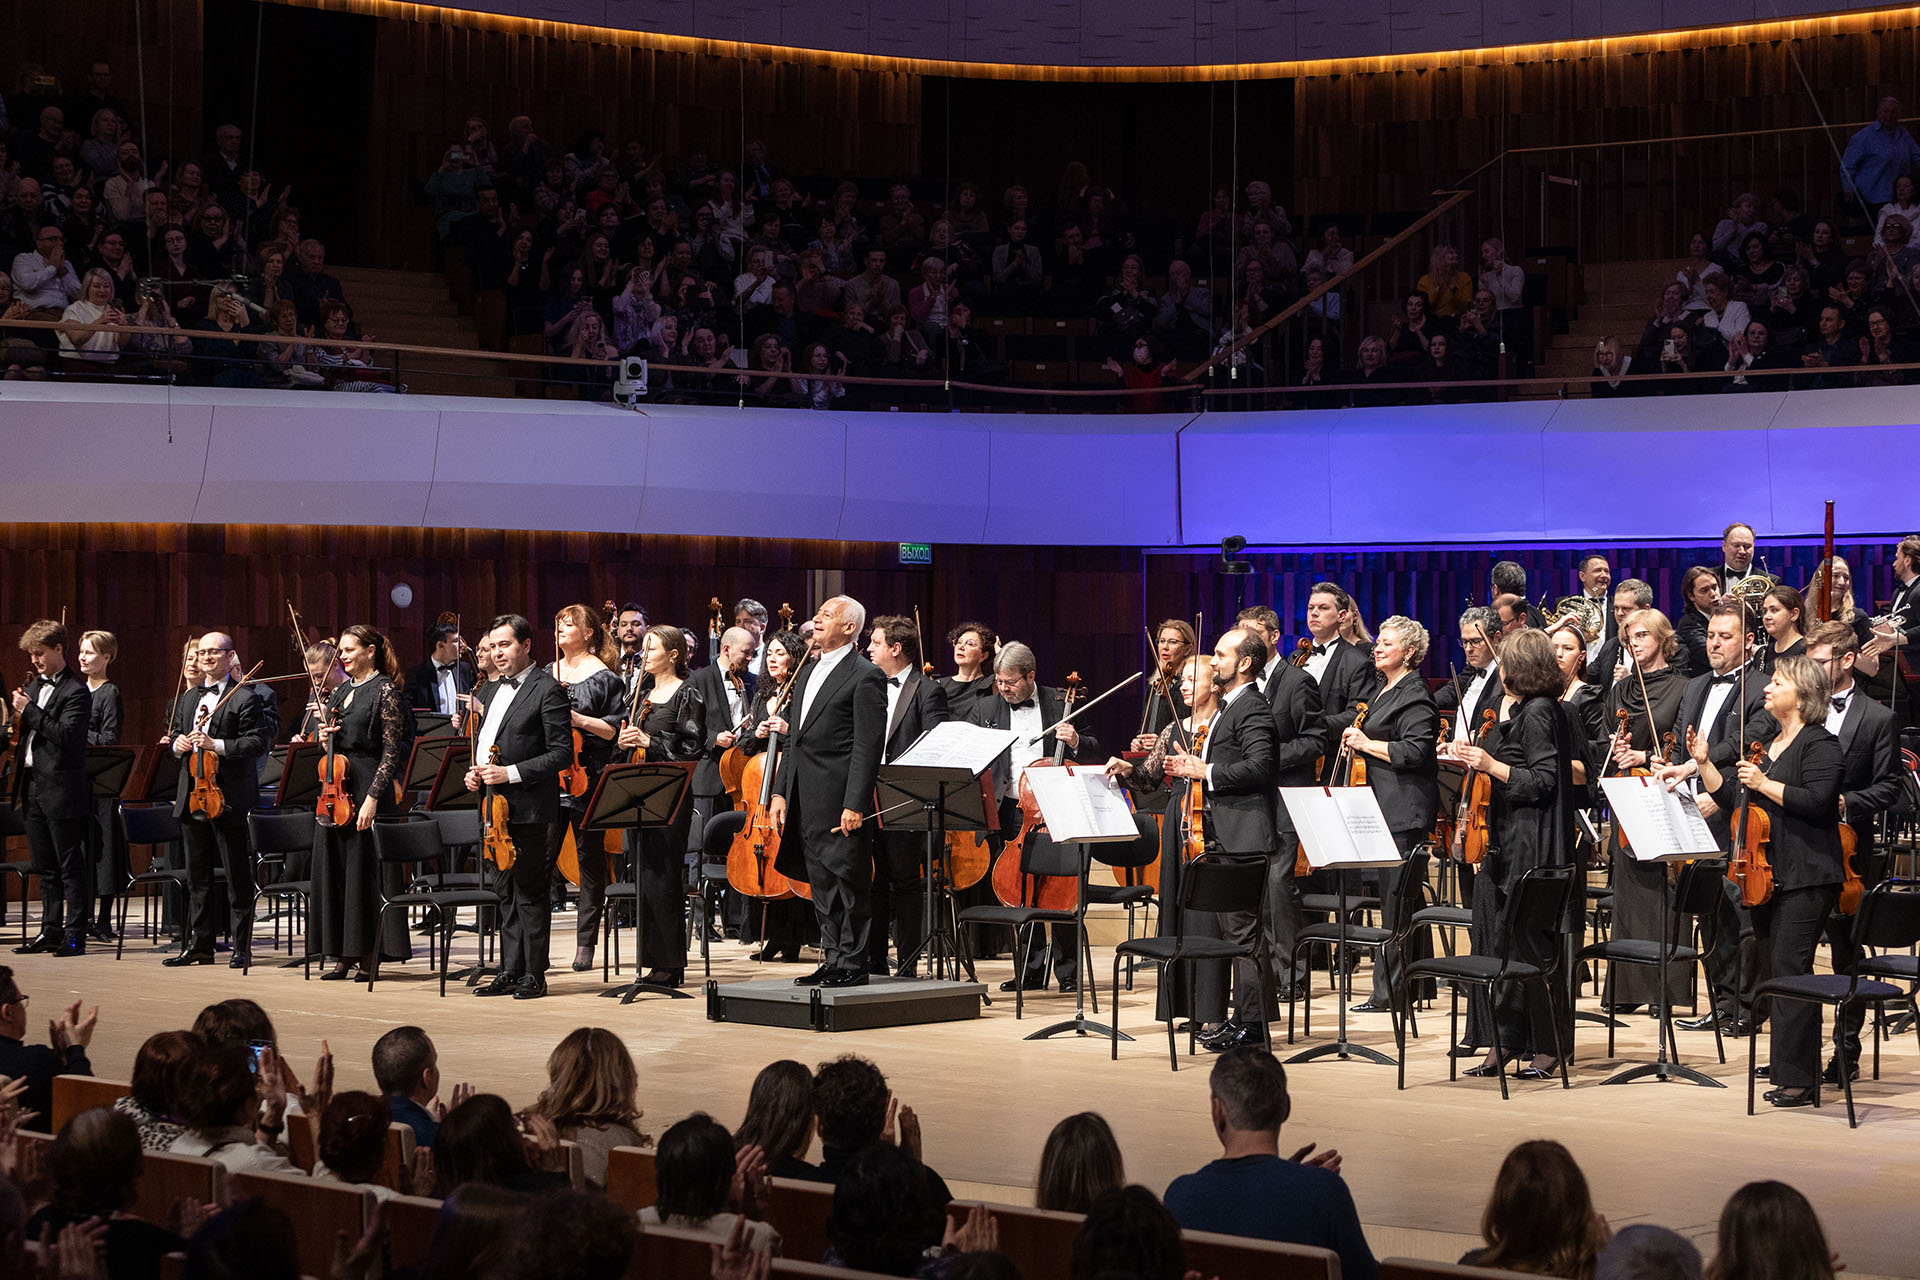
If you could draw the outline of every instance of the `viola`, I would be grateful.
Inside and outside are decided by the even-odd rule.
[[[1490,840],[1490,804],[1492,784],[1491,774],[1474,769],[1463,786],[1460,809],[1454,826],[1455,856],[1468,865],[1478,865],[1483,859]],[[1475,744],[1484,748],[1486,739],[1497,720],[1496,710],[1489,708],[1481,712],[1481,723],[1475,735]]]
[[[1762,905],[1772,897],[1774,881],[1769,859],[1770,817],[1761,806],[1749,803],[1743,811],[1741,836],[1728,862],[1727,875],[1739,889],[1742,905],[1750,907]],[[1756,741],[1750,748],[1748,761],[1758,767],[1764,763],[1765,745]]]
[[[709,603],[709,626],[708,663],[718,661],[723,628],[722,619],[723,607],[719,597],[713,596]]]
[[[1367,786],[1367,764],[1361,752],[1354,750],[1349,753],[1348,775],[1344,783],[1347,787]],[[1369,711],[1369,704],[1363,700],[1356,703],[1356,714],[1352,727],[1357,730],[1363,727]]]
[[[1036,799],[1022,772],[1018,792],[1018,807],[1023,819],[1018,834],[1006,843],[992,869],[992,884],[998,900],[1006,906],[1031,906],[1047,910],[1074,911],[1078,906],[1078,876],[1026,876],[1022,870],[1024,852],[1033,835],[1047,831]],[[1069,674],[1065,681],[1063,716],[1071,710],[1081,691],[1082,681],[1077,671]],[[1027,769],[1062,766],[1065,762],[1066,745],[1057,736],[1052,760],[1033,762]]]
[[[1858,841],[1856,830],[1849,823],[1841,822],[1838,827],[1842,853],[1843,883],[1836,910],[1841,914],[1850,916],[1856,914],[1864,894],[1864,886],[1861,878],[1853,863]]]
[[[583,759],[584,740],[582,731],[576,727],[571,730],[572,755],[570,763],[559,773],[559,784],[562,791],[573,798],[586,795],[590,781]],[[570,687],[567,682],[561,682],[562,691],[567,691]]]
[[[1291,664],[1297,668],[1304,668],[1312,656],[1313,648],[1313,642],[1310,636],[1302,636],[1297,640],[1294,653],[1291,658]]]
[[[509,820],[508,801],[496,790],[482,796],[480,803],[483,830],[482,845],[482,857],[491,862],[501,871],[509,870],[515,862],[515,849],[508,830]],[[498,744],[490,747],[488,762],[495,765],[500,764]]]

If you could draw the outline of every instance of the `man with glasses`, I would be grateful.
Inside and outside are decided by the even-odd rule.
[[[79,999],[49,1022],[51,1046],[24,1044],[29,997],[21,991],[12,969],[0,965],[0,1077],[25,1081],[25,1091],[18,1101],[24,1115],[33,1112],[39,1116],[35,1127],[46,1128],[51,1122],[51,1079],[56,1075],[91,1075],[93,1071],[86,1051],[97,1023],[98,1007],[83,1012]]]
[[[1442,712],[1455,712],[1451,741],[1471,741],[1476,734],[1482,710],[1499,708],[1503,692],[1501,678],[1493,646],[1500,628],[1492,609],[1477,606],[1468,608],[1460,615],[1458,632],[1467,665],[1453,680],[1435,692],[1435,702]]]
[[[166,742],[178,757],[197,751],[211,751],[218,759],[216,780],[224,802],[220,816],[211,819],[191,809],[191,775],[184,759],[176,795],[175,814],[181,823],[190,904],[186,935],[179,953],[162,962],[169,967],[213,964],[215,956],[215,868],[225,870],[232,945],[231,968],[245,968],[249,963],[253,875],[245,815],[258,804],[260,763],[275,740],[278,719],[271,698],[247,689],[235,691],[237,659],[231,636],[212,631],[201,637],[194,657],[198,682],[179,696],[172,709]]]
[[[81,298],[81,287],[78,275],[66,256],[64,233],[56,226],[43,226],[37,230],[34,249],[14,256],[10,273],[14,282],[16,299],[26,304],[31,319],[59,319],[67,306]]]
[[[1614,632],[1588,664],[1588,681],[1596,686],[1603,698],[1616,680],[1631,670],[1631,657],[1624,649],[1621,638],[1625,618],[1637,610],[1653,607],[1653,593],[1651,585],[1643,580],[1629,577],[1614,587],[1611,614]]]

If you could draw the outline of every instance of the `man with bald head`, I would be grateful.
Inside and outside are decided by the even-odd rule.
[[[794,681],[790,735],[777,767],[770,816],[781,841],[776,866],[782,874],[809,882],[826,960],[795,985],[864,986],[871,920],[871,864],[868,815],[885,731],[887,681],[854,643],[865,632],[866,608],[848,596],[835,596],[820,605],[811,623],[815,653]]]
[[[209,750],[218,758],[217,782],[225,804],[219,816],[211,819],[193,810],[190,800],[191,777],[183,758],[174,812],[181,822],[189,896],[189,915],[181,951],[162,963],[171,967],[215,963],[215,868],[226,871],[232,945],[231,968],[244,968],[249,962],[253,877],[245,816],[258,804],[260,762],[273,744],[277,719],[270,700],[251,689],[234,690],[238,665],[232,636],[211,631],[200,638],[194,654],[196,681],[174,702],[165,743],[181,758],[194,751]]]

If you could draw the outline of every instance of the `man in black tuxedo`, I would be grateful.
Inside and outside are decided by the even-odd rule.
[[[1597,606],[1603,621],[1602,631],[1587,646],[1586,661],[1590,671],[1601,646],[1618,634],[1618,624],[1610,608],[1611,566],[1604,554],[1591,553],[1581,558],[1577,571],[1582,593]]]
[[[1061,691],[1036,684],[1037,659],[1028,645],[1011,640],[1002,645],[993,662],[995,695],[979,699],[970,715],[970,722],[991,728],[1019,730],[1020,738],[990,766],[998,804],[1001,832],[990,840],[996,858],[1004,855],[1006,843],[1022,826],[1019,805],[1019,773],[1036,760],[1052,757],[1057,746],[1064,749],[1064,760],[1099,760],[1098,742],[1090,735],[1080,733],[1074,723],[1060,723],[1067,709]],[[1077,990],[1080,931],[1075,924],[1053,924],[1050,949],[1036,937],[1028,948],[1025,971],[1002,985],[1002,990],[1045,988],[1049,955],[1063,994]]]
[[[546,668],[532,665],[532,625],[518,614],[493,618],[482,646],[491,653],[501,678],[486,683],[476,696],[483,714],[473,762],[464,779],[468,790],[481,792],[482,804],[497,793],[507,800],[507,830],[515,849],[513,866],[502,876],[501,967],[492,982],[477,989],[476,995],[532,999],[545,996],[551,921],[547,891],[553,863],[547,851],[547,831],[559,815],[559,773],[572,762],[571,700]]]
[[[1650,583],[1629,577],[1614,586],[1610,615],[1614,623],[1612,635],[1601,647],[1587,669],[1588,682],[1595,685],[1602,700],[1611,688],[1627,653],[1622,644],[1620,633],[1628,616],[1640,609],[1653,607],[1653,593]],[[1443,689],[1435,698],[1443,700],[1447,691]],[[1441,704],[1444,710],[1448,704],[1442,700]]]
[[[1176,750],[1165,760],[1167,777],[1204,781],[1203,827],[1206,856],[1229,861],[1257,861],[1266,868],[1269,884],[1277,875],[1272,864],[1278,850],[1276,740],[1272,712],[1256,686],[1269,654],[1262,635],[1252,627],[1238,627],[1221,635],[1208,665],[1221,702],[1197,755]],[[1257,956],[1234,960],[1235,1012],[1219,1029],[1202,1038],[1208,1049],[1220,1051],[1265,1038],[1265,1028],[1277,1014],[1277,1004],[1267,994],[1260,969],[1272,958]],[[1262,912],[1223,913],[1219,918],[1220,937],[1232,944],[1264,946]]]
[[[167,738],[176,757],[198,750],[212,750],[219,758],[217,781],[224,803],[220,816],[211,820],[190,811],[191,770],[182,763],[174,810],[181,823],[190,904],[187,936],[180,953],[162,962],[169,967],[215,963],[216,866],[224,871],[232,941],[231,968],[245,968],[249,963],[253,876],[246,817],[258,802],[260,764],[276,738],[278,717],[271,697],[233,688],[239,663],[230,635],[211,631],[200,638],[195,656],[201,682],[181,695],[173,705]]]
[[[457,717],[460,709],[459,699],[473,690],[477,674],[470,659],[464,654],[457,629],[451,623],[436,623],[427,633],[430,656],[407,673],[405,687],[410,704],[415,709]]]
[[[1873,637],[1860,653],[1860,658],[1877,660],[1877,670],[1871,678],[1870,694],[1892,707],[1901,726],[1912,724],[1917,719],[1912,700],[1912,686],[1896,688],[1900,682],[1897,650],[1920,645],[1920,535],[1908,535],[1896,547],[1893,564],[1893,589],[1885,616],[1889,620],[1874,627]]]
[[[834,987],[864,985],[870,933],[872,865],[864,825],[879,763],[886,716],[886,683],[879,670],[856,650],[855,639],[865,631],[865,607],[848,596],[836,596],[822,603],[813,618],[813,640],[818,653],[794,681],[790,737],[777,767],[770,816],[781,842],[775,865],[782,874],[809,882],[826,960],[814,972],[796,980],[796,984]]]
[[[1706,639],[1708,621],[1720,597],[1720,581],[1715,571],[1704,566],[1694,566],[1683,576],[1682,605],[1674,624],[1675,635],[1687,660],[1686,670],[1695,674],[1708,672],[1711,668]]]
[[[1853,864],[1865,889],[1870,890],[1885,877],[1886,853],[1875,843],[1875,816],[1890,809],[1899,798],[1902,787],[1896,726],[1891,711],[1870,699],[1853,676],[1858,640],[1851,626],[1833,620],[1815,626],[1807,633],[1807,657],[1825,669],[1831,681],[1831,706],[1825,727],[1840,740],[1845,768],[1841,796],[1841,818],[1856,836]],[[1865,1007],[1856,1003],[1835,1019],[1834,1035],[1836,1056],[1826,1067],[1826,1082],[1839,1086],[1842,1068],[1857,1077]],[[1863,957],[1852,936],[1854,915],[1835,912],[1829,918],[1826,931],[1835,973],[1845,973]]]
[[[1329,733],[1334,736],[1353,722],[1353,703],[1359,699],[1359,691],[1370,682],[1373,666],[1368,646],[1343,639],[1343,633],[1355,617],[1356,607],[1350,594],[1330,581],[1313,585],[1308,600],[1306,622],[1314,644],[1304,668],[1317,686]]]
[[[716,660],[687,677],[706,709],[706,744],[692,778],[692,812],[688,840],[688,861],[697,874],[706,823],[715,813],[728,811],[732,807],[720,774],[719,759],[731,746],[753,700],[757,678],[746,669],[755,647],[754,636],[744,628],[730,627],[723,632]]]
[[[1493,565],[1490,572],[1492,603],[1497,609],[1501,603],[1499,597],[1509,595],[1515,597],[1513,631],[1525,627],[1544,627],[1546,619],[1540,609],[1527,600],[1527,573],[1524,566],[1514,560],[1500,560]]]
[[[26,823],[32,866],[41,883],[42,917],[39,936],[15,950],[21,955],[47,951],[59,956],[83,956],[93,894],[93,863],[87,852],[84,833],[92,799],[84,765],[92,698],[86,680],[66,662],[67,633],[63,623],[42,619],[26,627],[18,647],[28,655],[36,675],[10,694],[13,712],[18,717],[19,753],[15,763],[22,783],[21,810]]]
[[[891,762],[913,745],[927,730],[951,718],[946,693],[938,682],[923,675],[918,631],[911,619],[897,614],[875,619],[870,628],[866,654],[886,680],[886,713],[881,764]],[[887,972],[886,946],[889,915],[893,921],[893,933],[902,976],[913,976],[904,963],[925,937],[925,861],[927,837],[924,831],[886,831],[884,818],[874,851],[873,923],[866,960],[870,972]]]
[[[1318,686],[1302,667],[1296,667],[1278,651],[1279,623],[1277,613],[1263,605],[1243,610],[1236,624],[1257,631],[1268,644],[1269,655],[1256,685],[1271,711],[1275,729],[1275,770],[1278,787],[1309,786],[1317,783],[1321,758],[1326,752],[1326,727]],[[1307,979],[1306,967],[1292,969],[1293,946],[1304,921],[1300,898],[1302,887],[1294,873],[1300,841],[1284,804],[1276,807],[1278,846],[1267,883],[1268,949],[1278,1000],[1291,1000],[1290,988]]]
[[[1726,527],[1722,534],[1723,564],[1716,572],[1721,585],[1723,595],[1728,594],[1737,583],[1754,574],[1755,535],[1751,526],[1741,522],[1733,522]]]
[[[1435,691],[1434,700],[1440,711],[1454,713],[1451,741],[1471,741],[1476,737],[1483,711],[1498,708],[1504,694],[1495,648],[1498,628],[1497,617],[1489,607],[1473,606],[1463,611],[1458,620],[1458,633],[1467,665],[1452,680]]]

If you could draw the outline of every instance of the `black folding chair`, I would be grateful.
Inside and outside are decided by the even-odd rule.
[[[1864,896],[1854,921],[1853,939],[1867,954],[1851,973],[1797,975],[1775,978],[1761,984],[1754,993],[1756,1007],[1761,1000],[1795,1000],[1834,1008],[1836,1017],[1853,1004],[1868,1004],[1880,1013],[1888,1001],[1903,1001],[1920,1020],[1913,988],[1904,990],[1883,978],[1912,983],[1920,980],[1920,960],[1910,954],[1890,954],[1912,948],[1920,939],[1920,882],[1887,879]],[[1850,1071],[1843,1055],[1839,1058],[1840,1074],[1850,1129],[1857,1126]],[[1749,1038],[1747,1114],[1753,1115],[1758,1035]],[[1874,1078],[1879,1079],[1879,1036],[1874,1037]],[[1821,1078],[1815,1076],[1814,1105],[1821,1105]],[[1875,950],[1890,953],[1874,955]]]
[[[1506,942],[1499,957],[1469,954],[1418,960],[1402,969],[1402,986],[1423,975],[1448,983],[1451,991],[1449,1046],[1459,1044],[1459,992],[1462,984],[1471,983],[1484,987],[1491,1010],[1494,993],[1501,983],[1538,984],[1551,1000],[1550,980],[1559,969],[1564,948],[1555,947],[1544,966],[1514,958],[1516,940],[1523,935],[1561,930],[1575,882],[1573,866],[1537,867],[1523,874],[1508,902],[1505,923]],[[1509,1098],[1504,1047],[1499,1043],[1498,1018],[1490,1018],[1496,1061],[1501,1064],[1500,1084],[1502,1099]],[[1399,1088],[1405,1088],[1405,1027],[1396,1017],[1395,1030],[1399,1053]],[[1561,1045],[1557,1020],[1553,1029],[1563,1088],[1570,1088],[1565,1047]],[[1457,1079],[1457,1059],[1449,1055],[1449,1080]]]
[[[1723,860],[1697,860],[1684,866],[1671,906],[1672,919],[1666,935],[1668,940],[1609,937],[1579,949],[1574,959],[1607,961],[1603,1001],[1612,1004],[1614,965],[1621,964],[1647,966],[1663,970],[1670,964],[1702,965],[1719,950],[1718,910],[1725,893],[1727,861]],[[1676,1063],[1681,1059],[1670,1016],[1662,1018],[1661,1032],[1667,1036],[1670,1057]],[[1715,1046],[1721,1063],[1726,1061],[1719,1019],[1714,1019]],[[1607,1058],[1614,1057],[1616,1020],[1608,1019]],[[1694,917],[1699,923],[1700,946],[1691,945],[1693,932],[1687,918]]]
[[[1001,925],[1012,927],[1021,940],[1015,959],[1016,1020],[1022,1017],[1026,964],[1037,933],[1044,937],[1041,926],[1056,924],[1079,924],[1080,948],[1082,952],[1081,975],[1094,1012],[1098,1013],[1097,986],[1091,964],[1091,954],[1084,926],[1084,901],[1074,910],[1055,910],[1033,906],[1041,877],[1066,877],[1078,883],[1082,880],[1081,845],[1057,842],[1049,838],[1030,837],[1022,850],[1020,867],[1023,905],[969,907],[958,914],[963,968],[972,972],[971,936],[966,927]],[[1034,925],[1022,935],[1020,930]]]
[[[472,906],[483,938],[492,931],[489,923],[500,904],[497,892],[489,887],[444,886],[425,877],[424,867],[441,863],[441,876],[446,874],[444,862],[448,855],[438,822],[427,815],[412,815],[414,820],[376,820],[371,829],[376,857],[381,864],[413,865],[408,890],[390,897],[383,894],[376,922],[375,937],[379,938],[389,912],[422,909],[435,929],[429,947],[437,944],[440,996],[446,995],[450,949],[457,911]],[[369,993],[379,976],[377,970],[368,976]]]
[[[251,913],[258,927],[257,907],[264,898],[286,907],[288,915],[287,944],[290,953],[295,932],[294,919],[299,919],[303,950],[301,961],[305,978],[310,978],[311,954],[307,953],[304,922],[312,891],[312,880],[283,878],[290,855],[300,852],[312,853],[318,818],[311,809],[273,809],[252,811],[248,815],[249,838],[263,874],[271,867],[283,872],[283,877],[255,888]],[[273,912],[273,950],[280,948],[280,911]]]
[[[1350,949],[1373,949],[1375,966],[1386,966],[1390,955],[1399,957],[1403,965],[1408,957],[1408,943],[1418,929],[1434,922],[1422,919],[1427,913],[1429,851],[1422,847],[1409,854],[1399,876],[1397,895],[1396,929],[1349,924],[1342,930],[1338,920],[1305,926],[1296,935],[1292,959],[1297,972],[1300,953],[1315,945],[1326,945],[1332,952],[1343,938]],[[1294,1017],[1296,1006],[1303,1008],[1301,1034],[1311,1036],[1311,1001],[1307,983],[1295,984],[1295,999],[1288,1001],[1288,1044],[1294,1043]],[[1402,1000],[1398,983],[1390,986],[1394,1018],[1407,1018],[1412,1036],[1419,1038],[1411,999]],[[1343,999],[1340,980],[1333,982],[1336,999]]]
[[[1271,968],[1265,948],[1265,886],[1268,867],[1264,861],[1201,857],[1183,867],[1178,920],[1183,925],[1189,913],[1251,913],[1259,920],[1251,944],[1239,945],[1215,936],[1191,936],[1184,933],[1126,940],[1116,946],[1114,962],[1113,1016],[1110,1058],[1116,1060],[1119,1040],[1118,1026],[1119,970],[1124,959],[1161,967],[1163,982],[1170,980],[1171,966],[1184,961],[1188,1010],[1193,1009],[1196,981],[1193,961],[1229,961],[1242,957],[1254,958],[1260,977],[1259,1007],[1265,1012],[1271,1005]],[[1168,1000],[1166,1024],[1170,1061],[1177,1072],[1177,1045],[1174,1026],[1176,1011]],[[1262,1030],[1271,1050],[1271,1029],[1263,1015]],[[1193,1019],[1189,1018],[1189,1056],[1194,1052]]]
[[[1136,938],[1136,912],[1145,909],[1156,900],[1156,890],[1144,880],[1144,871],[1161,856],[1161,843],[1158,828],[1152,823],[1152,815],[1135,813],[1135,824],[1140,836],[1136,840],[1123,843],[1104,843],[1088,846],[1093,859],[1113,869],[1116,880],[1114,885],[1088,884],[1088,905],[1120,906],[1127,912],[1127,941]],[[1133,988],[1134,966],[1130,964],[1127,970],[1127,989]]]
[[[153,849],[149,870],[131,877],[128,887],[116,897],[117,919],[116,959],[123,958],[127,915],[134,891],[140,892],[143,902],[143,917],[149,937],[154,936],[152,905],[155,892],[164,895],[170,888],[179,894],[179,920],[184,920],[187,907],[187,879],[184,867],[167,856],[180,849],[181,823],[174,815],[172,802],[120,803],[117,810],[127,846],[144,845]],[[224,880],[224,871],[216,868],[215,879]]]
[[[21,944],[29,942],[28,899],[29,879],[35,874],[30,855],[25,859],[0,862],[0,928],[4,928],[5,918],[4,880],[8,874],[18,878],[21,909]],[[24,816],[10,805],[0,803],[0,851],[4,851],[7,842],[16,837],[24,838],[27,832]]]
[[[748,814],[740,809],[712,815],[703,828],[701,858],[697,884],[691,888],[689,896],[697,901],[701,924],[699,937],[704,976],[711,977],[710,946],[716,931],[722,898],[727,888],[727,856],[734,839],[745,826]]]

